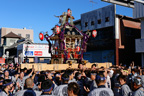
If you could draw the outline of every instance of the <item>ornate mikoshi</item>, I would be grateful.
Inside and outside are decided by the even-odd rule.
[[[86,52],[86,46],[88,39],[91,35],[91,34],[88,29],[88,32],[84,33],[77,28],[74,24],[73,21],[74,17],[72,16],[72,12],[69,8],[67,11],[68,12],[62,12],[64,13],[60,16],[55,16],[58,17],[59,17],[59,25],[54,25],[56,26],[52,29],[53,31],[53,33],[50,37],[47,32],[44,36],[48,42],[49,44],[49,52],[50,52],[52,56],[51,61],[51,63],[68,63],[70,61],[74,63],[81,63],[83,59],[83,53]],[[95,37],[96,37],[95,33],[92,33],[92,36]],[[51,43],[50,41],[51,39]]]

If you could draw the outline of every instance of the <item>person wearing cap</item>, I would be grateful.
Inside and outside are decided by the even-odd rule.
[[[96,82],[98,86],[99,87],[91,91],[88,95],[89,96],[114,96],[113,92],[110,88],[106,88],[105,86],[106,80],[104,75],[102,74],[98,74],[96,77]]]
[[[42,92],[41,96],[55,96],[52,91],[54,89],[54,85],[51,80],[47,79],[48,80],[43,81],[41,85],[42,91]]]
[[[65,72],[62,76],[62,84],[54,89],[54,95],[59,96],[67,96],[68,95],[67,90],[69,78],[69,74]]]
[[[13,82],[9,79],[5,80],[3,82],[3,89],[0,93],[0,96],[13,96],[11,92],[10,92],[13,86]]]
[[[142,86],[141,78],[140,77],[136,77],[135,79],[134,77],[133,86],[134,90],[135,90],[132,94],[132,96],[144,96],[144,88]]]
[[[33,88],[34,84],[33,79],[29,78],[27,78],[25,82],[26,82],[25,85],[26,85],[26,89],[22,90],[19,91],[15,93],[15,96],[25,96],[27,94],[33,94],[28,96],[40,96],[41,94],[41,92],[39,91],[33,90]]]
[[[78,96],[79,92],[80,89],[78,84],[74,82],[72,82],[68,84],[68,89],[67,87],[68,91],[68,96]]]
[[[125,75],[120,75],[118,78],[118,80],[121,86],[119,93],[120,96],[129,96],[132,91],[131,90],[127,84],[126,83],[127,79]]]

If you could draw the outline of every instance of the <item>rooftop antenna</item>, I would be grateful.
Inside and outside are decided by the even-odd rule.
[[[97,2],[92,1],[94,0],[89,0],[90,3],[92,3],[92,10],[93,8],[93,4],[97,4]]]

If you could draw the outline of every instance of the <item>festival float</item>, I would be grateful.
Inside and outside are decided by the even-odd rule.
[[[74,25],[73,21],[74,17],[72,16],[72,12],[69,8],[67,11],[68,12],[63,12],[63,14],[59,16],[55,16],[59,18],[59,24],[52,28],[53,34],[51,35],[50,36],[47,32],[43,34],[44,33],[40,33],[39,36],[39,38],[42,42],[45,38],[48,42],[49,46],[49,53],[51,53],[51,64],[63,64],[71,62],[72,63],[82,63],[84,61],[83,56],[84,52],[86,52],[87,42],[91,35],[93,36],[91,37],[96,37],[97,33],[96,29],[91,32],[89,32],[89,30],[86,32],[85,33],[81,31]]]

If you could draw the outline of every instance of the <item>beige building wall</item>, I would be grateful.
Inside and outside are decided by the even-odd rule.
[[[11,32],[12,32],[18,35],[21,34],[21,37],[26,38],[26,34],[29,34],[30,36],[30,38],[33,42],[33,30],[32,29],[28,29],[24,28],[23,29],[11,28],[3,28],[2,26],[1,31],[1,37]],[[1,46],[3,43],[3,38],[1,38]]]

